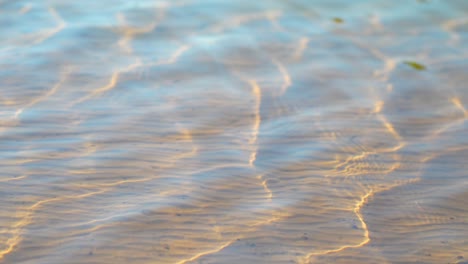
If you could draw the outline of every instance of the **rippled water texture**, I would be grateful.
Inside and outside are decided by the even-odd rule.
[[[81,1],[2,1],[0,10],[0,263],[56,264],[69,263],[205,263],[468,263],[468,248],[468,0],[371,1],[323,0],[261,0],[123,1],[111,0]]]

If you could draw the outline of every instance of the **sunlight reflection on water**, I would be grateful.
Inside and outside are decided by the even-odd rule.
[[[236,1],[48,1],[0,1],[0,166],[0,263],[397,263],[462,263],[466,260],[468,228],[467,133],[467,65],[467,1],[408,1],[404,4],[387,1],[300,0]]]

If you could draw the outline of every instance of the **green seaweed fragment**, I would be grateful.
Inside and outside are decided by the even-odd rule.
[[[343,23],[344,21],[342,18],[336,17],[332,19],[334,20],[333,21],[336,23]]]
[[[425,66],[416,62],[410,61],[405,61],[404,63],[409,66],[416,70],[425,70],[426,68]]]

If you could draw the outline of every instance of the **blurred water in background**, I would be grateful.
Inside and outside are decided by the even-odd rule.
[[[165,1],[58,1],[2,1],[0,10],[0,263],[409,263],[468,263],[468,110],[468,0],[386,1],[304,0],[226,1],[219,0]]]

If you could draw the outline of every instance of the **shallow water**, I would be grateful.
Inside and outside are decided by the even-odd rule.
[[[416,263],[468,263],[468,111],[468,18],[467,0],[386,1],[302,0],[229,1],[213,0],[191,1],[5,1],[0,2],[0,263]]]

